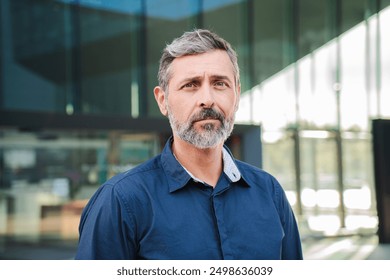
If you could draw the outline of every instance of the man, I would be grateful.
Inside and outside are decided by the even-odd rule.
[[[232,131],[240,94],[240,80],[236,54],[228,42],[208,30],[196,30],[183,34],[164,49],[158,74],[159,86],[155,87],[154,94],[161,113],[169,118],[173,134],[160,155],[123,174],[117,175],[104,184],[91,199],[83,213],[80,224],[80,239],[76,259],[302,259],[301,245],[296,222],[292,210],[280,185],[272,176],[259,169],[234,159],[224,143]]]

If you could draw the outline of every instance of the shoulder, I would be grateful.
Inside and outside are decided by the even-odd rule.
[[[163,190],[166,183],[166,176],[161,160],[161,154],[123,173],[117,175],[108,180],[105,184],[111,186],[116,194],[126,200],[132,199],[138,200],[141,202],[150,197],[154,192]]]
[[[147,176],[156,174],[162,172],[161,159],[161,155],[158,155],[147,161],[138,165],[130,170],[118,174],[106,181],[105,185],[118,186],[125,184],[129,182],[135,183],[139,180],[141,180]]]
[[[136,199],[137,200],[141,199],[145,193],[151,193],[147,189],[155,186],[154,181],[158,180],[158,181],[162,182],[165,175],[161,166],[161,159],[159,155],[125,172],[116,175],[109,179],[102,185],[101,185],[92,198],[92,200],[98,197],[104,200],[108,199],[108,197],[117,199],[124,202]]]
[[[237,160],[235,160],[235,162],[243,177],[247,182],[248,184],[253,185],[263,184],[270,185],[279,184],[275,177],[266,171],[257,167],[241,161]]]
[[[158,177],[163,176],[163,173],[160,162],[160,155],[159,155],[127,171],[114,176],[108,180],[98,188],[89,201],[84,211],[84,215],[87,215],[92,209],[96,209],[93,211],[102,211],[99,209],[111,209],[115,205],[121,206],[129,212],[136,207],[141,207],[148,199],[149,194],[154,192],[147,189],[154,186],[151,180],[159,180]]]
[[[245,180],[247,184],[254,188],[255,190],[259,191],[264,194],[268,194],[273,199],[276,204],[279,204],[280,201],[285,199],[285,194],[283,189],[278,180],[271,174],[264,170],[244,162],[236,160],[236,164],[240,171],[244,180]]]
[[[282,223],[285,219],[285,215],[291,212],[290,206],[284,190],[282,186],[274,176],[267,172],[259,168],[246,163],[240,161],[236,161],[237,165],[240,170],[242,174],[243,178],[251,188],[255,190],[256,193],[260,193],[269,197],[273,202],[275,206],[279,213]]]

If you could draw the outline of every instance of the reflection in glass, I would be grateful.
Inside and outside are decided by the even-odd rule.
[[[100,185],[113,175],[131,168],[155,155],[158,147],[155,135],[138,135],[115,132],[111,132],[115,137],[103,134],[88,134],[43,132],[33,133],[8,132],[2,134],[0,140],[0,237],[10,236],[14,239],[37,241],[50,239],[57,240],[78,240],[78,225],[81,212],[88,200]]]
[[[1,73],[3,82],[0,86],[0,104],[5,110],[52,112],[65,113],[67,99],[71,92],[66,85],[72,81],[67,70],[71,45],[69,29],[63,24],[69,20],[69,5],[61,5],[53,1],[23,1],[1,1],[1,24],[0,33],[2,46],[0,47],[1,53]]]

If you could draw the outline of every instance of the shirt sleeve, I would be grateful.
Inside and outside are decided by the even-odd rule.
[[[111,185],[103,185],[92,197],[84,210],[80,220],[79,233],[80,235],[77,253],[75,259],[93,260],[98,259],[114,260],[125,259],[135,259],[137,250],[135,239],[135,225],[129,212],[128,205],[125,204],[119,192]]]
[[[284,237],[282,243],[282,247],[281,258],[287,260],[302,260],[303,258],[300,236],[297,223],[292,209],[289,203],[284,191],[278,182],[276,181],[275,185],[276,191],[276,201],[278,208],[279,214],[283,228],[284,232]]]

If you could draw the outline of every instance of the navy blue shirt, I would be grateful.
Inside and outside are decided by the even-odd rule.
[[[270,259],[302,259],[301,243],[296,222],[291,208],[281,187],[274,177],[255,167],[234,159],[229,155],[230,161],[224,158],[224,164],[230,163],[230,167],[224,169],[215,188],[199,181],[183,168],[172,153],[170,139],[160,155],[122,174],[113,177],[100,187],[90,200],[83,212],[80,223],[80,237],[76,259]]]

